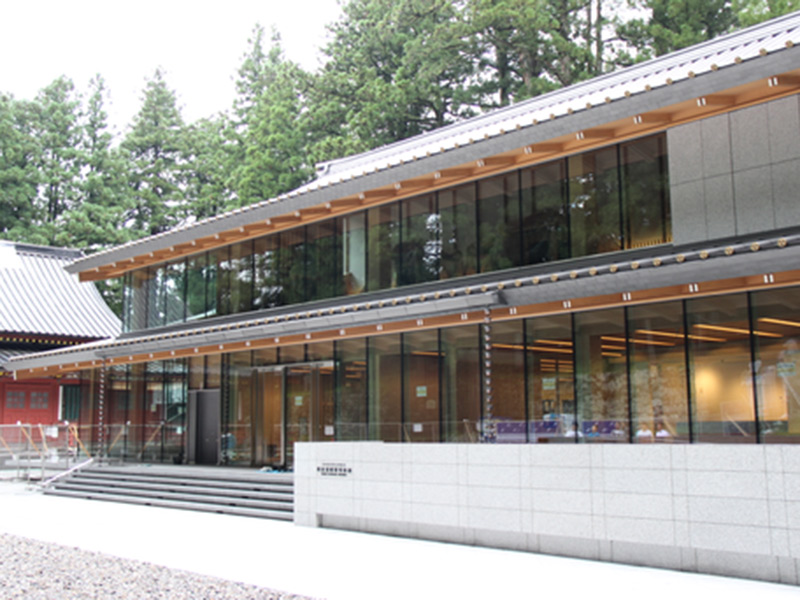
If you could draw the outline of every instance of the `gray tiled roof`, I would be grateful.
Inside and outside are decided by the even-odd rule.
[[[80,251],[44,247],[0,241],[0,332],[20,334],[74,337],[87,339],[112,337],[119,334],[121,329],[120,322],[105,303],[93,283],[79,283],[77,275],[68,274],[63,268],[80,257]]]
[[[797,47],[800,42],[800,11],[642,63],[371,151],[320,165],[317,179],[287,194],[182,226],[80,259],[68,268],[73,272],[89,269],[262,220],[398,181],[404,177],[420,175],[460,163],[553,138],[571,131],[599,125],[631,113],[656,109],[661,105],[686,100],[699,94],[708,94],[779,72],[797,68]]]

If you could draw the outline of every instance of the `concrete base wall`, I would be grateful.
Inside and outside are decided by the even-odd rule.
[[[296,446],[295,491],[295,524],[329,527],[675,569],[800,584],[800,447],[785,445],[523,445],[389,444],[377,442],[301,443]]]

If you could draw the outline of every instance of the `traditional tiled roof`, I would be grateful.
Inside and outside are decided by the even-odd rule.
[[[783,56],[789,64],[788,69],[796,69],[796,56],[791,49],[800,42],[800,11],[740,31],[500,109],[365,153],[320,164],[316,180],[281,196],[185,225],[80,259],[69,267],[70,272],[80,272],[187,241],[203,235],[211,235],[282,214],[389,183],[409,171],[420,173],[435,171],[449,163],[455,164],[507,149],[504,145],[519,145],[518,133],[527,132],[526,144],[547,140],[553,130],[544,125],[557,125],[563,121],[592,122],[595,114],[601,121],[608,116],[603,111],[605,107],[630,104],[631,112],[654,102],[659,92],[672,91],[673,101],[686,100],[678,92],[688,81],[695,80],[694,87],[713,94],[715,85],[731,87],[741,77],[754,77],[751,72],[743,74],[741,65],[755,65],[761,77],[771,76],[770,65],[757,62],[764,57]],[[709,84],[700,85],[698,80],[712,77]]]
[[[118,335],[121,329],[119,320],[106,305],[94,284],[80,283],[77,276],[68,274],[63,268],[80,257],[80,251],[44,247],[0,241],[0,333],[39,336],[76,338],[80,340],[106,338]]]

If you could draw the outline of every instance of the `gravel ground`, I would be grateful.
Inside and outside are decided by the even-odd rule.
[[[284,593],[256,586],[221,579],[146,563],[5,534],[0,534],[0,594],[4,600],[19,599],[65,600],[84,599],[161,599],[222,600],[226,599],[281,600],[313,600],[308,597]]]

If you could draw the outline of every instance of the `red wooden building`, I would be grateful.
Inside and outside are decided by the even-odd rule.
[[[0,424],[30,423],[35,424],[52,424],[64,420],[77,421],[80,407],[80,380],[78,376],[65,376],[18,381],[3,367],[10,357],[117,336],[120,331],[120,321],[107,306],[93,283],[80,283],[77,276],[67,273],[63,267],[82,256],[80,251],[0,241]]]

